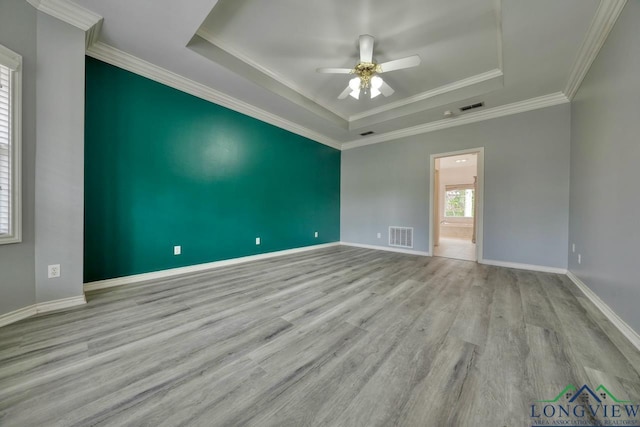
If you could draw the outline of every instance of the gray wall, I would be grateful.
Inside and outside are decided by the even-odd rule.
[[[84,107],[84,32],[45,14],[39,13],[25,0],[3,0],[0,4],[0,43],[23,56],[23,162],[22,166],[23,216],[23,243],[0,246],[0,315],[37,303],[82,295]],[[46,279],[47,264],[61,263],[62,278]]]
[[[569,179],[570,105],[566,104],[538,110],[345,151],[342,156],[341,219],[341,241],[386,246],[388,225],[413,226],[415,235],[414,250],[428,251],[429,229],[429,163],[431,154],[481,147],[485,148],[484,241],[483,259],[560,268],[566,268],[567,258]],[[382,232],[382,239],[376,239],[376,232]]]
[[[23,56],[23,68],[22,157],[23,235],[23,242],[18,244],[0,245],[0,315],[34,304],[35,300],[34,275],[34,190],[36,127],[36,44],[36,10],[24,0],[1,0],[0,5],[0,43]]]
[[[37,214],[35,220],[36,240],[35,259],[36,299],[37,303],[83,295],[83,246],[84,118],[84,84],[85,38],[84,32],[46,14],[38,12],[37,21],[38,70],[37,81],[37,115],[36,196],[35,205]],[[61,278],[47,279],[47,268],[48,264],[61,264]]]
[[[629,0],[572,103],[570,231],[570,242],[576,243],[576,253],[569,252],[569,268],[635,330],[640,332],[640,280],[638,274],[640,231],[640,192],[638,188],[640,164],[640,34],[637,27],[640,20],[640,1]],[[577,263],[577,253],[582,254],[582,264]]]

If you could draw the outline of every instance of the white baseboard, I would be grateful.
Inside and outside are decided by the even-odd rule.
[[[254,261],[280,256],[292,254],[329,247],[337,246],[341,243],[335,242],[333,243],[321,244],[254,255],[194,265],[127,276],[85,283],[84,286],[84,292],[113,287],[145,281],[161,279],[178,275],[202,271]]]
[[[0,327],[5,326],[38,314],[65,309],[80,305],[86,304],[86,300],[84,295],[78,296],[31,305],[0,316]]]
[[[70,308],[80,305],[86,304],[86,300],[84,294],[80,296],[73,297],[57,300],[41,303],[36,304],[36,309],[38,314],[43,313]]]
[[[478,263],[483,264],[502,267],[518,269],[551,273],[560,274],[567,274],[567,270],[562,268],[544,266],[527,264],[499,261],[493,260],[483,259],[478,261]]]
[[[418,251],[409,249],[397,248],[393,247],[363,244],[346,242],[341,241],[339,245],[370,249],[401,253],[408,254],[423,256],[430,256],[429,252]]]
[[[640,349],[640,335],[635,331],[623,320],[595,293],[580,279],[576,275],[570,271],[568,271],[567,276],[583,293],[611,322],[639,351]]]
[[[0,327],[22,320],[37,314],[36,305],[32,305],[1,315],[0,316]]]

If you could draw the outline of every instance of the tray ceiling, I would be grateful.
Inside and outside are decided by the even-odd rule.
[[[353,2],[338,1],[306,2],[286,0],[273,0],[266,2],[259,0],[219,0],[197,33],[208,41],[333,112],[346,120],[372,109],[422,94],[440,87],[500,68],[500,51],[499,4],[491,0],[459,0],[454,2],[437,0],[409,0],[400,8],[397,3],[385,1]],[[383,75],[384,80],[395,89],[395,93],[388,97],[337,100],[337,96],[344,90],[352,76],[319,74],[314,71],[318,67],[339,67],[352,68],[358,61],[358,38],[359,34],[370,34],[375,37],[374,62],[379,63],[417,54],[423,59],[421,65],[411,69],[395,71]]]
[[[496,111],[504,106],[522,102],[535,106],[538,98],[560,99],[580,58],[586,56],[582,46],[593,44],[594,28],[605,35],[607,4],[620,3],[614,0],[405,0],[393,2],[377,0],[302,2],[298,0],[190,0],[184,3],[165,0],[109,0],[74,0],[77,4],[104,17],[98,41],[101,47],[115,48],[121,57],[129,54],[170,72],[169,84],[179,78],[185,78],[184,87],[198,87],[219,95],[202,97],[211,99],[221,95],[245,106],[239,109],[271,122],[286,123],[284,127],[316,139],[353,143],[361,139],[360,133],[371,130],[377,134],[402,135],[415,128],[441,128],[445,109],[454,112],[454,120],[465,117],[458,107],[481,101],[486,105],[481,110]],[[346,86],[350,76],[315,73],[317,67],[352,67],[358,59],[358,37],[361,33],[375,36],[374,58],[380,62],[417,54],[422,58],[421,66],[382,75],[396,92],[388,98],[338,100],[337,96]],[[113,54],[93,53],[97,57],[106,58]]]

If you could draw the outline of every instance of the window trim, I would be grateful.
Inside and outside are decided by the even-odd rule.
[[[0,63],[10,69],[10,100],[9,111],[11,123],[10,145],[11,193],[10,230],[9,234],[0,236],[0,245],[7,244],[18,243],[22,242],[22,122],[22,56],[0,44]]]
[[[446,197],[447,197],[446,193],[449,191],[460,190],[472,190],[476,191],[474,183],[470,184],[460,184],[446,185],[445,188],[444,197],[445,197],[443,210],[442,214],[444,218],[451,218],[470,219],[474,219],[473,212],[472,208],[472,216],[446,216],[447,208],[447,201]],[[473,195],[476,197],[476,194]]]

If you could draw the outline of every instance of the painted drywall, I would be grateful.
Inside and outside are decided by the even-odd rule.
[[[44,302],[83,295],[82,280],[83,234],[84,72],[85,32],[39,11],[37,17],[37,58],[38,72],[36,77],[37,97],[37,135],[35,199],[36,214],[35,223],[36,242],[35,253],[36,303]],[[47,279],[47,266],[51,264],[60,264],[61,278]]]
[[[34,191],[36,128],[36,33],[36,10],[28,3],[23,0],[1,0],[0,5],[0,43],[8,48],[21,55],[23,60],[22,77],[23,82],[22,93],[23,110],[22,115],[22,227],[22,243],[4,245],[0,245],[0,315],[4,314],[35,303],[34,250]]]
[[[339,240],[340,151],[334,149],[93,59],[86,58],[86,147],[85,282],[93,281],[335,241]],[[174,256],[173,247],[182,246],[182,255]],[[261,238],[261,245],[255,245],[256,236]]]
[[[566,253],[568,229],[570,105],[561,105],[378,144],[343,151],[341,199],[341,240],[356,243],[387,246],[389,225],[414,227],[414,250],[427,251],[429,238],[429,217],[430,155],[479,147],[485,147],[484,230],[483,259],[560,268],[566,268]],[[382,239],[375,237],[378,232],[382,233]]]
[[[640,199],[638,195],[638,174],[640,154],[640,124],[638,113],[640,106],[640,33],[637,26],[640,21],[640,1],[628,1],[572,103],[570,230],[570,243],[576,243],[576,252],[569,251],[569,269],[573,272],[636,331],[640,332],[640,313],[637,308],[640,297],[640,281],[638,273]],[[581,265],[576,261],[579,253],[582,257]]]

